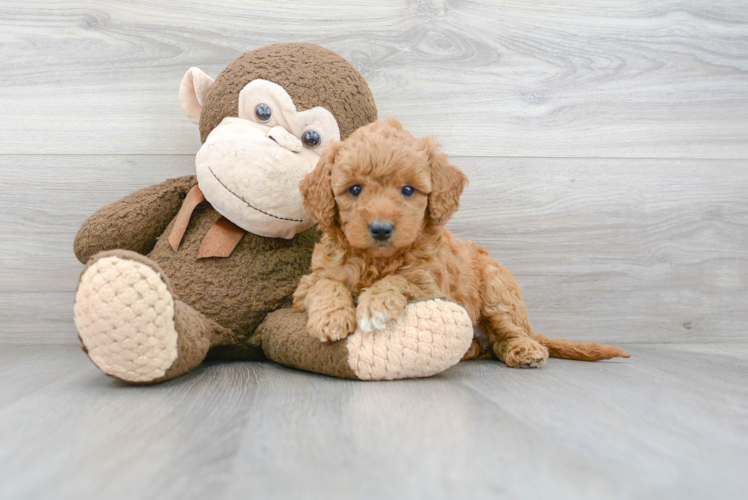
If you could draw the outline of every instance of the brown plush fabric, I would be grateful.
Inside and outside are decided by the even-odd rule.
[[[178,357],[162,377],[152,380],[147,384],[165,381],[183,374],[199,365],[205,357],[212,343],[220,342],[227,337],[233,337],[232,333],[180,301],[175,301],[174,324],[179,335],[177,339],[177,347]],[[173,286],[168,276],[159,265],[147,257],[129,250],[116,249],[102,252],[90,258],[81,273],[81,277],[93,263],[100,259],[113,256],[142,263],[154,269],[165,283],[169,291],[173,294]],[[84,352],[88,352],[81,340]],[[116,376],[109,375],[119,380]]]
[[[180,301],[175,301],[175,327],[179,334],[177,342],[178,357],[162,377],[155,379],[152,383],[162,382],[181,375],[198,366],[205,358],[211,344],[211,340],[215,334],[225,329],[213,321],[209,320],[196,311]]]
[[[217,77],[205,101],[200,120],[201,141],[205,141],[209,133],[227,116],[238,116],[238,95],[247,83],[256,79],[264,79],[282,86],[290,94],[299,112],[319,105],[330,111],[337,120],[342,141],[358,128],[377,119],[377,111],[372,94],[362,75],[348,62],[339,55],[318,45],[301,43],[271,45],[244,54],[227,66]]]
[[[174,179],[169,179],[159,184],[136,191],[116,202],[101,208],[86,220],[76,235],[74,243],[74,252],[79,261],[84,264],[94,255],[104,250],[123,249],[130,250],[144,255],[152,250],[157,239],[179,211],[186,193],[197,183],[194,176],[185,176]]]
[[[347,341],[324,343],[306,333],[306,315],[295,311],[289,307],[271,313],[257,330],[257,335],[261,336],[264,353],[268,358],[277,363],[289,367],[332,376],[349,379],[358,379],[348,363]]]
[[[205,236],[213,225],[221,216],[207,201],[196,206],[177,253],[173,250],[168,240],[171,224],[165,230],[148,256],[162,267],[171,282],[175,297],[236,334],[238,343],[244,343],[268,313],[290,304],[291,297],[302,275],[308,272],[312,249],[319,236],[315,227],[299,234],[291,240],[279,238],[266,238],[247,232],[228,258],[216,257],[197,259],[198,251]]]
[[[313,248],[319,237],[318,229],[312,227],[291,239],[269,238],[246,232],[228,257],[210,257],[198,259],[198,251],[207,233],[222,216],[205,200],[193,209],[176,252],[168,239],[178,219],[177,215],[187,194],[196,183],[196,176],[186,176],[140,190],[96,212],[84,223],[75,239],[74,252],[84,264],[92,255],[105,250],[123,249],[136,252],[164,277],[175,299],[175,323],[178,333],[178,357],[159,382],[174,377],[196,366],[205,355],[225,359],[263,359],[262,340],[268,340],[271,354],[290,366],[347,378],[355,378],[348,366],[344,342],[335,347],[323,345],[307,335],[303,317],[291,311],[272,316],[269,323],[262,324],[270,312],[290,306],[293,293],[302,275],[308,272]],[[225,116],[238,116],[238,94],[249,81],[260,78],[284,86],[300,112],[320,105],[331,112],[338,122],[343,139],[357,128],[377,119],[377,112],[372,95],[363,77],[345,60],[329,50],[310,44],[279,44],[248,52],[229,65],[217,78],[205,101],[200,120],[202,141]],[[298,344],[284,344],[284,339]],[[290,351],[282,354],[285,345]]]
[[[241,346],[239,354],[235,349],[217,346],[211,353],[211,357],[246,358],[256,359],[262,357],[258,343],[249,338],[268,313],[291,304],[292,295],[301,277],[308,271],[313,247],[318,238],[318,230],[314,228],[304,231],[292,239],[266,238],[247,232],[228,258],[213,257],[198,259],[197,254],[204,237],[221,215],[205,201],[196,207],[178,250],[174,251],[168,240],[174,220],[167,227],[161,227],[167,215],[174,219],[180,208],[173,200],[181,202],[196,181],[194,176],[186,176],[138,191],[98,211],[83,224],[76,238],[76,254],[80,259],[95,251],[108,250],[108,234],[119,248],[153,248],[146,255],[163,269],[163,275],[168,278],[175,297],[236,335],[231,341],[214,341],[213,344],[232,344]],[[153,238],[155,245],[147,236],[155,231],[148,221],[157,221],[161,234]],[[157,210],[159,196],[163,196],[165,203],[162,211]],[[136,195],[142,196],[143,204]]]

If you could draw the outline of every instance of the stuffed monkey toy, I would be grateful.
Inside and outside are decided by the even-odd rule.
[[[457,363],[471,345],[473,330],[466,310],[454,303],[437,299],[413,303],[387,329],[373,333],[356,332],[342,341],[324,343],[306,333],[306,317],[289,307],[300,278],[309,272],[312,250],[320,235],[303,208],[298,183],[314,169],[322,151],[333,141],[343,140],[358,128],[377,119],[377,112],[371,91],[360,73],[339,55],[313,44],[276,44],[245,53],[226,67],[214,80],[196,67],[188,70],[180,86],[179,97],[183,112],[199,127],[202,145],[196,157],[196,175],[173,179],[139,190],[97,211],[84,222],[75,239],[74,252],[84,266],[75,295],[74,314],[83,350],[103,373],[129,383],[144,384],[160,382],[182,375],[208,358],[242,360],[269,359],[286,366],[343,378],[375,380],[431,376]]]

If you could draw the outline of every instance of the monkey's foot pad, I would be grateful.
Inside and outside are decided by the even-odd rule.
[[[368,333],[357,331],[347,338],[348,364],[359,379],[366,380],[389,380],[432,376],[458,363],[472,343],[474,332],[471,320],[466,310],[456,303],[444,300],[432,299],[411,303],[406,307],[402,314],[383,329]]]
[[[91,262],[81,276],[76,294],[74,307],[75,321],[84,349],[95,365],[108,375],[129,382],[149,382],[164,375],[177,357],[177,333],[174,321],[174,299],[167,285],[158,272],[140,260],[147,260],[141,256],[136,260],[111,254]]]

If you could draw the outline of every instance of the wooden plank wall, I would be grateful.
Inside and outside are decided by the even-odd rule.
[[[214,76],[241,52],[276,42],[302,41],[322,44],[352,61],[370,83],[382,117],[395,116],[416,135],[435,135],[472,180],[450,229],[483,245],[513,271],[523,287],[535,328],[550,335],[621,342],[719,342],[748,340],[748,8],[745,1],[544,2],[490,1],[317,0],[291,3],[264,1],[0,1],[0,343],[73,343],[72,295],[81,267],[70,250],[77,227],[92,211],[138,188],[193,171],[193,157],[200,146],[196,129],[182,114],[177,99],[178,84],[187,67],[198,66]]]

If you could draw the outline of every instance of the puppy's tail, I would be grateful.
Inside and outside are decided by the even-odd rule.
[[[549,350],[550,357],[587,361],[595,361],[609,359],[616,357],[630,358],[630,355],[620,348],[612,345],[606,345],[589,342],[578,342],[561,339],[552,339],[541,334],[535,334],[535,339]]]

